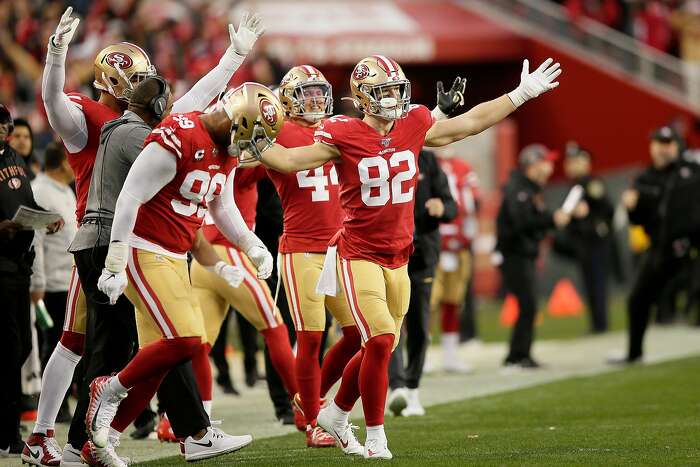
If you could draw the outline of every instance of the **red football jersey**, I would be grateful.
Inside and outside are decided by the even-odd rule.
[[[199,118],[201,111],[181,114],[172,114],[162,121],[146,139],[145,146],[152,142],[159,144],[176,158],[177,170],[175,178],[164,187],[150,200],[140,207],[134,231],[135,235],[174,253],[183,254],[190,250],[197,230],[201,227],[206,210],[206,203],[222,192],[228,175],[236,165],[237,158],[228,156],[226,148],[218,146],[212,139]]]
[[[284,231],[280,240],[279,251],[283,253],[310,252],[325,252],[330,240],[340,229],[344,214],[339,198],[339,185],[337,172],[333,162],[328,162],[320,168],[293,173],[282,173],[268,169],[268,175],[273,182],[280,197],[284,213]],[[303,126],[286,120],[276,139],[277,144],[289,148],[305,146],[314,143],[315,128]]]
[[[258,197],[257,182],[266,176],[265,169],[261,164],[253,168],[240,168],[236,170],[234,178],[234,200],[239,210],[241,215],[249,229],[254,230]],[[210,216],[206,216],[203,228],[203,233],[205,237],[210,243],[215,244],[224,245],[228,247],[235,247],[219,230],[214,223]]]
[[[454,251],[468,249],[478,230],[478,225],[476,209],[476,202],[478,195],[478,177],[469,164],[461,159],[460,158],[438,159],[441,167],[446,174],[451,193],[457,204],[457,216],[451,222],[440,224],[441,244],[441,250]]]
[[[119,114],[107,106],[78,93],[67,93],[68,98],[80,108],[84,114],[88,133],[87,143],[83,149],[75,153],[66,152],[68,161],[75,175],[76,197],[77,201],[76,210],[76,217],[79,225],[85,212],[92,173],[99,144],[101,128],[107,122],[119,117]]]
[[[390,268],[399,267],[407,263],[413,247],[415,188],[418,176],[418,155],[424,144],[426,134],[435,121],[426,106],[413,105],[405,117],[396,121],[388,134],[383,136],[360,119],[341,116],[332,117],[324,122],[315,133],[316,140],[336,146],[342,157],[335,163],[340,183],[340,202],[346,214],[338,241],[339,254],[345,259],[365,259]]]

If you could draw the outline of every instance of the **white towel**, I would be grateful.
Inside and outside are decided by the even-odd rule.
[[[316,288],[316,293],[321,295],[336,296],[339,291],[338,285],[337,268],[337,262],[336,258],[337,250],[337,245],[328,246],[325,258],[324,263]]]

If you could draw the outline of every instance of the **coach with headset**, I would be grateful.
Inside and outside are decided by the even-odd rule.
[[[135,90],[128,108],[121,117],[109,122],[103,126],[89,190],[86,212],[78,232],[69,249],[73,254],[88,306],[85,357],[85,379],[80,389],[78,405],[70,429],[68,440],[72,446],[81,446],[86,440],[85,418],[88,402],[88,384],[97,376],[109,374],[123,368],[138,348],[138,341],[133,306],[123,294],[114,305],[110,305],[108,297],[98,290],[97,285],[107,254],[116,202],[130,168],[142,150],[147,136],[171,110],[173,101],[169,86],[163,78],[156,76],[145,79]],[[203,408],[189,361],[169,373],[158,392],[159,398],[167,410],[174,429],[182,437],[195,433],[209,426],[209,420]],[[200,404],[182,403],[194,399]]]

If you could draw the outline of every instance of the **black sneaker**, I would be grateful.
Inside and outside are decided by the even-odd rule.
[[[9,446],[4,447],[0,447],[0,458],[6,458],[10,457],[15,458],[20,456],[24,448],[24,442],[18,438],[10,443]]]
[[[217,384],[225,394],[229,394],[237,396],[241,395],[238,390],[237,390],[230,380],[230,378],[223,374],[219,374],[216,379]]]
[[[290,408],[289,409],[277,414],[277,418],[279,422],[283,425],[295,425],[295,416],[293,411],[290,406]]]
[[[505,360],[504,365],[506,367],[532,370],[533,369],[539,369],[543,367],[540,364],[530,357],[525,357],[517,359],[513,359],[509,357]]]
[[[609,365],[618,366],[627,366],[637,364],[642,362],[642,357],[641,355],[634,357],[626,356],[611,356],[606,359],[606,361]]]
[[[154,432],[156,427],[155,413],[154,416],[142,423],[137,426],[135,424],[135,429],[130,433],[130,437],[136,440],[147,439],[150,434]]]

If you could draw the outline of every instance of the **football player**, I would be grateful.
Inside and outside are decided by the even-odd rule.
[[[361,396],[367,428],[367,437],[363,452],[365,459],[391,458],[383,425],[385,401],[388,383],[387,371],[391,352],[396,343],[403,317],[407,310],[410,290],[406,264],[412,249],[414,191],[418,175],[416,159],[422,146],[443,146],[478,133],[502,120],[525,102],[557,86],[556,79],[562,71],[550,58],[530,74],[528,61],[524,60],[520,85],[508,94],[476,106],[467,112],[452,119],[436,121],[426,106],[410,105],[410,84],[399,65],[388,57],[378,55],[363,59],[355,66],[350,79],[352,97],[364,114],[362,119],[339,116],[325,120],[315,133],[316,143],[295,149],[274,145],[262,154],[262,162],[270,168],[286,173],[317,168],[329,161],[334,161],[340,185],[340,200],[346,214],[341,227],[326,255],[326,264],[318,284],[321,291],[334,295],[338,268],[347,300],[364,345],[344,369],[340,388],[333,401],[318,413],[318,424],[335,437],[342,447],[359,446],[347,416],[357,400]],[[336,247],[340,256],[337,264],[333,259]]]
[[[109,249],[98,287],[114,304],[123,291],[135,306],[140,349],[128,365],[115,376],[97,377],[90,385],[90,401],[86,420],[91,441],[98,447],[107,446],[111,427],[118,430],[116,415],[122,428],[133,420],[154,393],[166,373],[177,364],[191,359],[200,348],[205,331],[201,312],[190,283],[186,253],[192,246],[207,209],[221,232],[242,250],[256,267],[258,278],[268,278],[272,270],[272,257],[264,245],[243,221],[233,199],[234,170],[238,158],[259,157],[260,151],[272,143],[284,119],[279,101],[267,88],[256,83],[245,83],[233,92],[225,94],[220,109],[208,114],[197,112],[169,115],[148,137],[144,148],[130,170],[116,204]],[[202,453],[217,445],[222,453],[240,449],[252,441],[250,435],[231,437],[212,427],[184,440],[185,460],[198,460]],[[141,408],[132,403],[120,406],[120,402],[128,396],[142,400]]]
[[[211,343],[216,341],[222,323],[230,307],[234,308],[261,333],[268,348],[271,360],[291,398],[297,391],[293,354],[286,327],[266,282],[258,278],[256,268],[243,250],[232,243],[213,222],[207,214],[202,231],[207,240],[212,243],[219,256],[224,259],[224,264],[233,266],[244,272],[242,286],[235,288],[227,286],[215,273],[207,269],[198,261],[192,262],[191,277],[194,294],[199,302],[204,318],[207,342]],[[262,165],[254,168],[237,169],[234,179],[234,202],[239,207],[241,215],[249,229],[254,229],[257,199],[257,181],[267,176]],[[193,359],[193,365],[199,381],[206,379],[204,375],[208,373],[208,386],[200,382],[200,389],[203,385],[202,397],[206,405],[211,406],[211,401],[206,401],[207,396],[211,397],[211,367],[208,360],[198,361]]]
[[[462,373],[471,372],[471,367],[467,363],[460,361],[457,352],[459,341],[459,314],[463,306],[472,268],[470,246],[477,233],[478,225],[476,207],[478,177],[467,162],[455,156],[451,147],[436,152],[441,168],[445,171],[452,196],[457,201],[458,210],[457,217],[450,222],[440,224],[441,248],[440,259],[436,272],[431,299],[431,307],[435,310],[439,309],[441,320],[441,343],[443,350],[443,363],[445,371]]]
[[[99,141],[100,130],[104,123],[118,117],[125,109],[135,86],[146,77],[155,74],[155,69],[144,51],[134,44],[122,43],[112,45],[102,50],[95,59],[95,79],[93,85],[101,92],[97,102],[81,94],[64,92],[65,66],[68,46],[78,27],[79,19],[73,17],[70,6],[62,16],[55,33],[49,40],[47,57],[42,84],[42,96],[50,125],[62,139],[76,177],[77,205],[76,217],[79,223],[84,215],[91,174]],[[36,424],[32,434],[27,440],[23,459],[31,464],[53,466],[62,461],[67,465],[80,465],[81,446],[66,445],[63,453],[53,437],[54,422],[62,400],[70,384],[75,367],[79,361],[83,350],[86,318],[86,305],[78,276],[74,267],[71,279],[63,334],[45,369]],[[182,98],[175,102],[174,110],[179,112],[202,109],[224,88],[264,30],[258,17],[245,14],[237,30],[229,24],[231,44],[217,66],[204,77]],[[75,423],[81,424],[84,417],[78,416]]]

